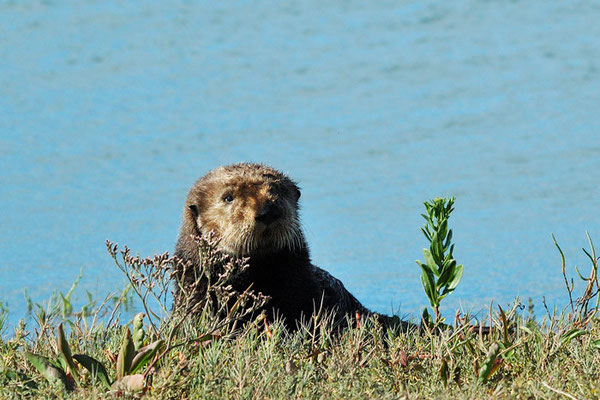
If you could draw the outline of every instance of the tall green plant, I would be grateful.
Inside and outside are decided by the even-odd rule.
[[[421,280],[426,294],[435,314],[435,323],[443,322],[439,310],[439,306],[442,299],[456,288],[463,275],[463,266],[457,264],[453,257],[454,244],[452,242],[452,230],[448,228],[448,221],[454,205],[454,198],[437,198],[424,203],[427,213],[422,215],[427,222],[421,230],[430,244],[429,249],[423,249],[425,262],[416,261],[422,270]],[[422,315],[426,323],[433,322],[426,307]]]

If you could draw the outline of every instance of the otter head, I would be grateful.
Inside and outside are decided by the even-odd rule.
[[[298,214],[298,200],[300,196],[300,190],[294,182],[279,171],[263,165],[242,163],[217,168],[198,180],[189,192],[184,213],[184,227],[188,226],[189,233],[202,234],[211,232],[215,235],[220,250],[231,255],[241,256],[264,255],[286,249],[292,251],[301,249],[304,245],[304,239],[300,226]]]

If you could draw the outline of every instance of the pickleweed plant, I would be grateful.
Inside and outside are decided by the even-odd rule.
[[[416,261],[422,270],[421,282],[435,314],[435,323],[443,323],[439,310],[440,303],[443,298],[454,291],[463,276],[463,266],[457,264],[453,257],[454,244],[452,242],[452,231],[448,226],[448,221],[454,205],[454,198],[437,198],[424,203],[427,213],[422,215],[427,222],[421,229],[430,244],[429,249],[423,249],[425,262]],[[429,313],[425,307],[423,314],[424,323],[432,324],[433,322]]]

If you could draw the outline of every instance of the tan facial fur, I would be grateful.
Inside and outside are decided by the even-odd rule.
[[[191,190],[187,198],[186,217],[190,219],[199,233],[213,232],[216,236],[221,250],[233,255],[243,256],[273,253],[283,249],[294,250],[304,246],[304,239],[300,226],[298,214],[298,200],[300,193],[296,184],[284,175],[272,168],[256,164],[238,164],[218,168],[199,180]]]

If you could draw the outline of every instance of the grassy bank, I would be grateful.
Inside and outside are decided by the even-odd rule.
[[[32,322],[28,325],[22,322],[0,342],[0,397],[71,398],[137,397],[154,398],[548,398],[600,398],[600,324],[594,302],[597,292],[597,278],[593,276],[591,288],[561,313],[534,319],[532,306],[526,307],[518,303],[506,310],[496,306],[479,323],[491,327],[489,334],[480,330],[469,316],[456,315],[449,327],[406,332],[387,330],[363,315],[352,328],[337,330],[326,315],[316,317],[297,332],[289,333],[278,323],[268,324],[256,311],[261,300],[246,293],[232,293],[227,287],[227,270],[211,283],[209,290],[219,295],[197,308],[171,314],[166,294],[170,287],[170,267],[173,261],[166,254],[148,259],[130,256],[127,250],[120,254],[114,245],[108,244],[109,251],[130,282],[128,292],[111,294],[99,304],[92,303],[75,313],[70,304],[70,294],[54,296],[47,305],[32,304]],[[142,311],[134,321],[121,321],[126,293],[139,297]],[[134,355],[144,353],[149,345],[155,347],[135,372],[131,366]],[[106,370],[105,376],[86,364],[84,356],[101,363]],[[232,270],[239,266],[225,263]],[[232,304],[231,299],[243,299]],[[190,318],[190,312],[200,317]]]
[[[286,334],[280,325],[254,321],[233,334],[227,328],[215,331],[215,321],[210,319],[193,323],[185,322],[174,341],[177,345],[162,356],[150,370],[148,364],[141,371],[143,382],[136,392],[128,392],[126,388],[107,387],[96,375],[78,366],[78,381],[68,390],[61,381],[48,382],[28,359],[27,352],[33,352],[57,360],[58,350],[54,323],[29,332],[22,324],[11,339],[0,343],[0,396],[5,399],[26,396],[38,398],[97,398],[114,396],[158,398],[491,398],[598,398],[600,394],[599,376],[600,358],[599,348],[600,326],[596,319],[581,327],[557,316],[540,324],[529,321],[515,311],[505,317],[498,311],[494,316],[492,334],[484,335],[465,326],[433,335],[429,333],[384,332],[369,320],[340,333],[332,333],[325,322],[293,334]],[[115,379],[119,353],[126,333],[122,324],[100,325],[87,329],[79,322],[69,326],[68,343],[73,353],[87,354],[105,365],[111,381]],[[169,326],[169,320],[160,322]]]

